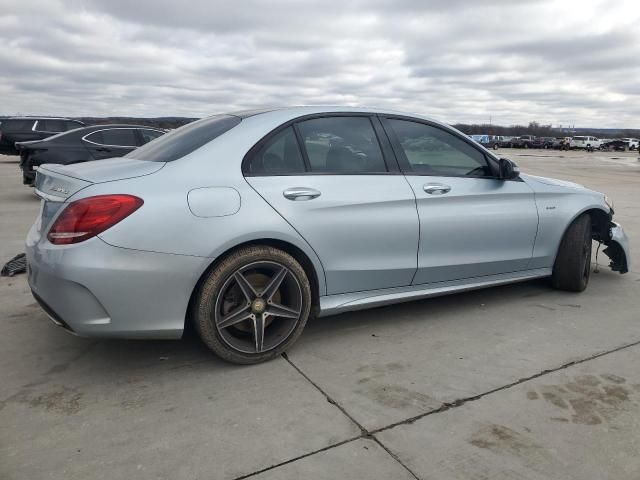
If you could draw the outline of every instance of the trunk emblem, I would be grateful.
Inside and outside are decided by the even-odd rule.
[[[65,189],[61,187],[55,186],[53,187],[51,187],[50,190],[51,191],[63,194],[67,194],[69,193],[68,190]]]

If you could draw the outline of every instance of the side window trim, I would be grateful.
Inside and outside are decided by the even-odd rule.
[[[411,117],[388,115],[379,115],[381,123],[388,137],[399,164],[400,169],[404,175],[411,176],[424,176],[483,179],[498,179],[497,172],[498,167],[496,161],[490,157],[483,151],[470,139],[450,131],[435,123],[425,120]],[[463,141],[482,154],[493,175],[489,176],[475,176],[471,177],[466,175],[436,174],[417,172],[413,170],[396,134],[388,120],[398,120],[412,122],[436,128],[450,134]]]
[[[382,150],[383,157],[387,167],[388,173],[393,174],[400,174],[402,173],[398,159],[392,146],[391,141],[382,124],[378,115],[373,115],[371,119],[378,141]]]
[[[296,122],[291,125],[295,135],[297,144],[298,145],[298,149],[303,159],[304,164],[305,168],[305,172],[297,172],[300,174],[307,174],[311,173],[311,166],[307,150],[306,150],[302,136],[298,127],[298,122]]]

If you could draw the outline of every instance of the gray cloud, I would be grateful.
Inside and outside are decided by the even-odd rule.
[[[136,1],[114,0],[0,0],[0,114],[112,115],[153,116],[174,115],[201,116],[222,111],[277,105],[312,104],[373,105],[423,113],[451,122],[492,121],[505,124],[534,120],[545,123],[639,128],[640,124],[640,92],[636,80],[640,75],[640,12],[633,1],[547,1],[381,0],[306,1],[286,0],[229,2],[196,0],[180,3],[173,0]]]

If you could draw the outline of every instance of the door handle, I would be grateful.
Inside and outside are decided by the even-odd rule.
[[[448,193],[451,189],[451,187],[447,185],[441,184],[433,184],[429,183],[431,184],[424,184],[423,189],[426,193],[439,195]]]
[[[111,152],[111,149],[109,148],[102,147],[98,147],[97,149],[96,147],[96,151],[105,152]]]
[[[284,197],[290,200],[296,201],[309,200],[319,197],[322,193],[319,191],[311,188],[299,187],[286,189],[283,193]]]

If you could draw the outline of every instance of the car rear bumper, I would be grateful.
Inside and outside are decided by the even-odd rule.
[[[35,224],[27,236],[26,251],[28,270],[28,282],[35,298],[49,316],[55,323],[80,336],[134,338],[180,338],[184,328],[184,323],[191,294],[201,274],[211,261],[207,258],[139,251],[111,246],[96,237],[76,245],[56,246],[41,238]]]

